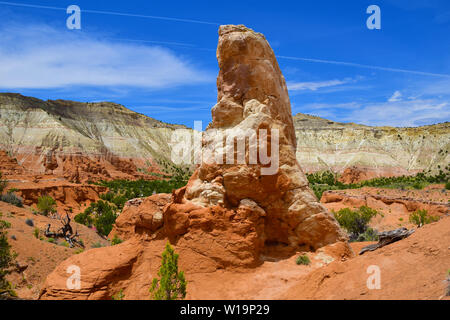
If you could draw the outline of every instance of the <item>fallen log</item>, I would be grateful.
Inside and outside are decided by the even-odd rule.
[[[365,247],[359,252],[359,256],[366,252],[369,251],[373,251],[389,244],[400,240],[405,238],[415,232],[415,230],[413,229],[409,230],[405,227],[389,231],[382,232],[378,234],[379,238],[379,242]]]

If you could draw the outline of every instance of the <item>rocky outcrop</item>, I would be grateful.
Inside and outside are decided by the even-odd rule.
[[[309,188],[308,183],[295,157],[296,141],[289,98],[286,85],[273,52],[263,35],[241,26],[222,26],[219,31],[219,41],[217,54],[220,70],[218,78],[218,102],[212,109],[213,120],[205,134],[203,141],[203,150],[215,150],[217,158],[218,142],[216,137],[239,137],[248,133],[244,153],[246,164],[239,164],[239,155],[233,144],[226,144],[218,158],[227,157],[226,165],[203,156],[203,161],[188,183],[183,199],[168,208],[168,220],[173,215],[179,215],[194,204],[207,209],[226,207],[241,213],[240,218],[249,223],[254,233],[250,250],[256,259],[265,246],[276,246],[282,249],[304,247],[314,249],[344,239],[343,234],[334,219],[316,199]],[[271,168],[276,161],[276,170],[268,174],[263,173],[269,165],[262,165],[261,159],[254,164],[250,163],[252,149],[261,151],[265,138],[261,136],[265,129],[272,145],[276,143],[278,147],[271,150],[279,159],[271,159]],[[177,239],[188,230],[182,229],[173,231],[172,236]],[[231,152],[233,161],[229,164],[228,157]],[[250,249],[240,248],[241,254]],[[272,139],[276,133],[276,139]]]
[[[97,299],[109,298],[112,292],[125,288],[135,298],[147,298],[152,273],[154,274],[159,261],[158,257],[167,239],[173,244],[180,255],[180,263],[188,275],[193,272],[209,272],[226,268],[256,267],[269,257],[286,257],[302,250],[313,250],[341,241],[346,248],[346,237],[331,214],[319,203],[312,192],[295,156],[296,143],[287,88],[273,52],[264,36],[245,27],[228,25],[220,27],[217,54],[220,70],[218,78],[218,104],[212,108],[213,120],[203,138],[202,147],[203,157],[200,165],[184,188],[174,191],[172,195],[154,195],[146,199],[135,199],[126,205],[111,235],[120,236],[129,240],[117,246],[89,251],[68,259],[49,276],[41,294],[42,299],[66,298]],[[83,275],[80,290],[67,290],[65,285],[67,277],[66,268],[71,265],[79,266]],[[234,148],[235,140],[225,147],[218,147],[220,135],[240,137],[241,132],[249,133],[241,153]],[[270,162],[261,160],[269,154],[260,153],[255,163],[250,162],[252,148],[262,148],[265,144],[270,154]],[[206,151],[219,152],[216,160],[231,155],[231,161],[211,161]],[[244,155],[244,161],[239,161],[240,155]]]
[[[163,211],[165,206],[171,201],[171,194],[156,194],[146,198],[140,198],[129,200],[125,204],[121,214],[116,220],[112,231],[109,236],[111,238],[117,237],[123,240],[127,240],[137,235],[141,235],[145,234],[154,238],[156,238],[156,233],[163,225]]]

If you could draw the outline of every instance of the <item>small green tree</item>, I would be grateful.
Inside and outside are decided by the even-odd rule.
[[[436,216],[429,216],[427,210],[418,210],[410,214],[409,219],[410,222],[415,224],[418,227],[420,227],[426,224],[427,224],[438,221],[440,217]]]
[[[380,213],[375,210],[367,206],[363,206],[358,209],[354,210],[348,208],[344,208],[334,213],[334,215],[340,226],[344,228],[348,232],[350,236],[350,241],[369,241],[376,240],[376,235],[375,231],[371,229],[368,225],[371,219]]]
[[[38,200],[37,207],[42,215],[47,216],[51,213],[55,213],[56,211],[56,202],[51,196],[45,195],[43,196],[38,198]]]
[[[154,278],[150,290],[151,297],[155,300],[171,300],[184,299],[186,295],[186,289],[187,283],[183,271],[178,272],[178,259],[179,255],[175,253],[175,252],[168,242],[164,251],[162,254],[162,263],[158,275],[161,279]]]

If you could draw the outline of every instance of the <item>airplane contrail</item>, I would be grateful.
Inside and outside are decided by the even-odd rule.
[[[124,16],[133,17],[164,20],[171,21],[179,22],[192,23],[212,25],[220,25],[220,23],[217,23],[205,21],[189,19],[178,18],[158,16],[148,15],[135,14],[109,11],[96,10],[82,9],[81,11],[84,13],[92,13],[110,15]],[[14,6],[24,7],[45,9],[58,10],[62,10],[66,11],[67,8],[48,6],[27,4],[21,3],[10,2],[6,2],[0,1],[0,4]]]
[[[308,58],[297,57],[285,56],[277,56],[277,58],[302,61],[320,63],[332,64],[339,65],[356,67],[370,69],[386,71],[422,75],[428,76],[441,77],[450,78],[450,74],[445,74],[425,72],[413,70],[385,67],[369,65],[361,64],[357,63],[347,62],[328,60]]]

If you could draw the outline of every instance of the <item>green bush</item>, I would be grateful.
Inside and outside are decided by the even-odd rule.
[[[113,204],[108,203],[107,201],[99,200],[99,201],[92,203],[84,212],[77,215],[74,218],[77,223],[83,224],[89,226],[94,226],[99,234],[106,236],[111,232],[114,223],[117,217],[117,207]]]
[[[96,227],[98,233],[102,235],[107,236],[111,231],[117,217],[114,209],[106,202],[99,200],[97,203],[97,207],[96,218],[94,222],[94,226]]]
[[[306,255],[302,255],[298,257],[297,256],[296,263],[298,265],[308,265],[310,264],[310,260],[308,256]]]
[[[23,207],[23,199],[20,197],[11,192],[7,192],[9,193],[3,194],[1,195],[0,199],[1,201],[9,203],[18,207]]]
[[[380,213],[373,209],[366,206],[363,206],[356,210],[352,210],[348,208],[341,209],[337,213],[333,212],[336,219],[342,228],[343,228],[349,233],[350,241],[358,241],[361,235],[363,235],[362,239],[369,237],[376,232],[372,230],[368,226],[371,219]]]
[[[87,208],[84,212],[77,214],[74,218],[75,222],[91,227],[93,223],[93,219],[91,215],[92,211],[92,209]]]
[[[119,244],[123,242],[124,241],[116,236],[118,235],[115,235],[111,243],[111,245],[115,245]]]
[[[66,247],[70,247],[69,243],[66,241],[62,241],[62,242],[58,244],[61,246]]]
[[[409,222],[413,223],[414,224],[418,227],[420,227],[426,224],[427,224],[438,221],[440,217],[436,216],[429,216],[427,210],[418,210],[410,214],[409,218]]]
[[[16,296],[15,292],[12,289],[11,284],[6,280],[6,276],[10,273],[10,268],[13,264],[16,257],[15,253],[11,251],[11,247],[8,242],[6,229],[10,228],[10,224],[6,221],[0,220],[0,296],[6,294]]]
[[[40,232],[39,228],[35,228],[33,232],[34,237],[38,239],[39,237]]]
[[[446,190],[450,190],[450,181],[448,182],[446,182],[445,187]]]
[[[56,202],[51,196],[45,195],[43,196],[38,198],[38,200],[37,207],[42,215],[47,216],[52,213],[52,214],[56,212]]]
[[[171,300],[184,299],[186,295],[186,287],[187,285],[183,271],[178,271],[178,259],[179,255],[175,253],[175,252],[168,242],[164,251],[162,254],[162,263],[158,273],[159,279],[155,278],[152,280],[152,284],[150,290],[151,297],[155,300]]]
[[[112,296],[112,299],[115,300],[123,300],[125,296],[123,293],[123,289],[120,289],[120,290],[117,294]]]
[[[95,242],[97,243],[94,243],[90,246],[93,248],[100,248],[104,246],[99,242]]]
[[[379,237],[377,231],[369,227],[367,227],[367,229],[364,233],[360,234],[356,240],[357,242],[374,241],[378,241],[379,239]]]
[[[306,174],[311,188],[314,192],[316,196],[320,199],[324,191],[330,190],[347,189],[355,189],[365,187],[394,188],[392,189],[422,189],[426,186],[432,183],[445,183],[447,189],[447,184],[449,183],[450,175],[449,167],[447,165],[444,170],[439,168],[438,174],[430,175],[431,170],[427,173],[419,173],[413,176],[382,177],[351,184],[345,184],[340,182],[336,179],[337,174],[330,171],[310,173],[311,174]]]

